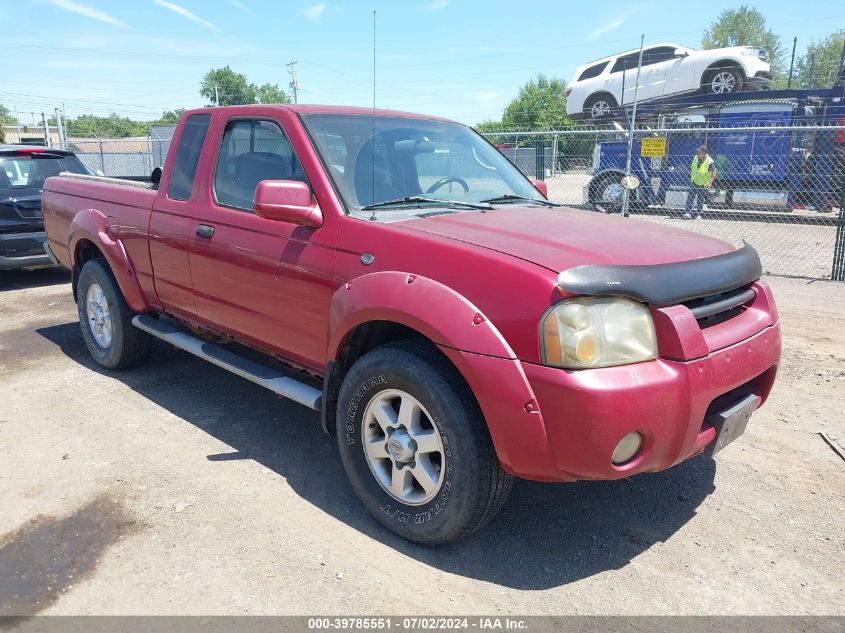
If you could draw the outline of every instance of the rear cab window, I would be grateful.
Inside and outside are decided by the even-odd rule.
[[[175,200],[186,200],[190,199],[199,159],[211,119],[211,114],[196,114],[189,117],[184,126],[175,155],[167,191],[167,198]]]

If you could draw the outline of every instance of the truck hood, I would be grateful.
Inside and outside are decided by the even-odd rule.
[[[673,263],[724,254],[736,250],[731,244],[706,236],[650,222],[566,208],[540,208],[532,206],[507,206],[483,213],[471,212],[411,219],[396,223],[410,229],[460,241],[520,258],[558,273],[576,266],[591,264],[643,265]]]

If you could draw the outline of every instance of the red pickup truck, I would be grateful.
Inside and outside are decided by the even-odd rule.
[[[755,250],[672,228],[565,208],[546,199],[544,182],[531,182],[469,126],[415,114],[340,107],[269,105],[199,109],[183,114],[158,183],[140,183],[73,174],[49,178],[44,189],[43,208],[50,254],[69,269],[86,347],[102,366],[117,370],[146,360],[154,336],[318,411],[326,431],[337,435],[340,456],[354,491],[380,523],[413,542],[433,544],[449,542],[486,524],[506,502],[514,476],[543,481],[619,478],[662,470],[699,453],[714,453],[742,433],[752,412],[768,397],[781,355],[778,315]]]

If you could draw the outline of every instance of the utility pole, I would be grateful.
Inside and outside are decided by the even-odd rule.
[[[215,82],[214,88],[215,100],[215,107],[219,106],[218,86]]]
[[[289,67],[289,73],[291,76],[291,80],[289,85],[292,90],[293,94],[294,104],[298,103],[298,96],[299,84],[296,75],[296,68],[297,60],[292,59],[290,63],[286,64],[287,67]]]
[[[797,37],[794,37],[793,44],[791,60],[788,78],[787,90],[791,89],[791,87],[793,76],[793,72],[795,57],[797,42]]]
[[[642,64],[644,44],[644,34],[642,34],[638,61],[634,99],[627,146],[626,166],[625,177],[631,176],[632,148],[635,129],[638,100],[640,75]],[[629,208],[630,188],[623,188],[623,204],[622,213],[623,217],[629,217]],[[623,102],[624,100],[624,92],[623,94]]]
[[[57,128],[59,139],[59,145],[62,150],[67,148],[64,132],[64,128],[62,120],[61,111],[57,106],[55,109],[55,115],[57,124]]]
[[[43,111],[41,113],[43,125],[44,127],[46,147],[52,147],[52,144],[50,136],[48,120]]]

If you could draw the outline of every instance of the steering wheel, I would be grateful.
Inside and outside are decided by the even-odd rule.
[[[438,180],[429,187],[426,191],[426,193],[432,193],[434,192],[446,184],[453,182],[460,184],[463,189],[466,195],[469,191],[469,187],[466,181],[461,178],[457,177],[445,177]]]

